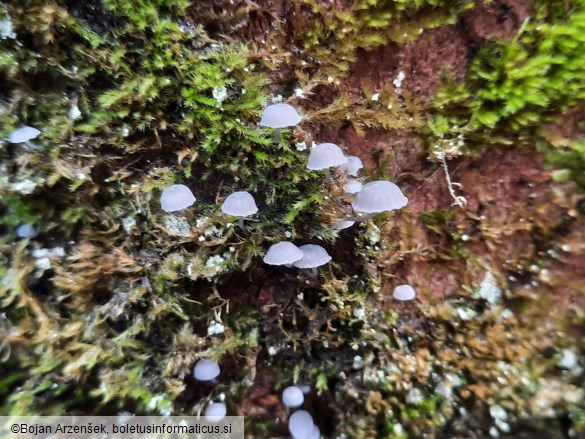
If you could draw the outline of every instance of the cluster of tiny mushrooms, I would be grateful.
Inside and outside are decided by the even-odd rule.
[[[396,210],[406,206],[408,200],[393,182],[380,180],[362,184],[357,178],[346,181],[343,188],[346,193],[356,195],[352,205],[353,209],[361,215],[341,219],[331,226],[338,231],[353,226],[356,222],[366,220],[381,212]],[[315,244],[308,244],[299,246],[287,241],[281,241],[270,246],[263,259],[267,265],[295,267],[310,270],[310,276],[317,276],[316,269],[330,261],[331,257],[323,247]],[[355,178],[363,166],[361,160],[354,156],[346,157],[338,146],[332,143],[321,143],[311,148],[306,169],[325,172],[327,182],[331,179],[330,168],[336,168],[342,173]],[[303,119],[290,104],[279,103],[267,106],[258,125],[274,129],[274,137],[277,143],[280,139],[281,129],[299,124]],[[222,212],[238,218],[240,228],[246,233],[244,219],[258,212],[258,208],[252,195],[246,191],[237,191],[227,197],[221,207]],[[196,201],[196,197],[186,185],[174,184],[162,191],[160,202],[162,210],[166,212],[176,212],[192,206]],[[318,439],[321,433],[306,410],[298,410],[289,417],[289,431],[294,439]],[[215,381],[221,372],[217,362],[209,359],[199,359],[194,368],[194,379],[201,381]],[[22,126],[12,132],[6,140],[15,144],[22,144],[29,149],[39,149],[29,142],[41,133],[37,128]],[[284,404],[290,408],[300,407],[304,401],[304,394],[311,390],[306,386],[290,386],[283,391],[282,398]],[[225,402],[214,402],[205,409],[205,418],[211,422],[218,422],[225,417],[227,410]],[[399,285],[394,290],[393,297],[399,300],[413,300],[416,294],[410,285]],[[38,226],[23,224],[16,229],[17,236],[23,238],[34,238],[38,232]]]

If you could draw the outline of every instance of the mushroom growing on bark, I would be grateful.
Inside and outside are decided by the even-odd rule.
[[[210,381],[215,379],[220,373],[220,368],[217,362],[207,359],[200,359],[196,364],[194,368],[194,379],[201,381]]]
[[[328,181],[331,178],[329,168],[333,167],[337,167],[346,163],[347,159],[340,148],[336,145],[332,143],[321,143],[312,148],[308,158],[307,169],[312,170],[325,170]]]
[[[393,297],[398,300],[405,301],[413,300],[416,296],[416,292],[415,291],[410,285],[404,284],[405,285],[400,285],[395,288],[393,292]]]
[[[357,195],[355,201],[351,204],[355,211],[366,212],[366,215],[347,218],[343,220],[350,221],[363,221],[373,217],[377,213],[399,209],[407,205],[408,199],[403,194],[399,187],[390,181],[384,181],[380,180],[365,184]]]
[[[302,118],[294,107],[288,104],[282,103],[270,105],[263,112],[259,125],[268,127],[274,129],[274,138],[275,144],[279,142],[281,129],[284,128],[294,126],[298,124],[302,121]]]
[[[318,245],[311,244],[307,244],[299,247],[303,254],[303,257],[299,260],[293,263],[294,267],[305,269],[310,269],[311,277],[317,277],[317,268],[326,264],[332,259],[331,257],[324,248]]]
[[[353,156],[347,156],[347,162],[339,166],[339,170],[346,173],[351,176],[357,176],[358,171],[363,168],[363,164],[360,158]]]
[[[228,215],[232,215],[238,217],[240,228],[245,231],[244,222],[244,217],[252,215],[258,212],[258,209],[254,199],[250,193],[245,191],[240,191],[232,194],[227,197],[221,207],[222,212]]]
[[[206,409],[204,415],[206,420],[212,423],[216,423],[221,421],[225,417],[227,413],[227,408],[225,403],[221,402],[216,402],[209,405]]]
[[[269,265],[289,265],[289,266],[303,258],[304,254],[296,245],[286,241],[281,241],[271,246],[262,260]]]
[[[304,396],[302,391],[299,387],[295,386],[290,386],[285,389],[282,394],[282,401],[284,405],[290,408],[294,408],[298,407],[302,405],[304,401]]]
[[[31,143],[30,140],[37,138],[41,133],[41,131],[33,127],[23,125],[10,133],[7,139],[10,143],[16,144],[23,143],[31,149],[36,150],[41,148]]]
[[[196,200],[196,198],[188,187],[182,184],[175,184],[163,190],[161,197],[161,208],[166,212],[172,212],[182,210],[194,204]]]

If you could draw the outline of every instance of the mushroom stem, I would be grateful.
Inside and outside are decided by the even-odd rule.
[[[244,217],[240,216],[239,218],[238,216],[238,221],[240,229],[247,233],[247,230],[244,225]]]
[[[342,221],[351,221],[358,222],[367,220],[373,218],[376,214],[376,212],[372,213],[369,213],[365,215],[363,215],[352,217],[346,217],[341,220]]]
[[[24,149],[31,151],[38,151],[42,149],[40,146],[35,145],[29,141],[27,141],[23,144],[27,147]]]
[[[329,168],[324,169],[326,177],[324,181],[326,183],[332,180],[331,172],[330,172]]]
[[[318,272],[316,267],[309,269],[309,277],[313,278],[317,278],[318,276]]]
[[[274,131],[274,135],[273,139],[275,144],[279,144],[280,142],[281,132],[281,128],[275,128]]]

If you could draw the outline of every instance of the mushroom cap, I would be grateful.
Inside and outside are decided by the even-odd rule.
[[[362,189],[357,195],[355,201],[351,204],[355,210],[368,213],[375,213],[399,209],[405,206],[408,202],[408,198],[405,197],[399,187],[390,181],[383,181],[381,180],[368,183],[363,185]]]
[[[400,285],[395,288],[393,292],[393,297],[398,300],[405,301],[412,300],[416,297],[416,293],[415,291],[410,285],[404,284],[405,285]]]
[[[279,265],[292,264],[304,257],[304,253],[295,245],[286,241],[281,241],[271,246],[262,260],[269,265]]]
[[[227,408],[225,403],[221,402],[216,402],[209,405],[206,409],[204,413],[205,419],[211,423],[215,423],[219,422],[226,416],[227,412]]]
[[[276,129],[298,125],[302,120],[302,118],[294,107],[288,104],[282,103],[266,106],[258,125]]]
[[[302,405],[304,401],[304,396],[302,391],[299,387],[295,386],[290,386],[285,389],[282,394],[282,400],[285,405],[290,408],[294,408],[298,407]]]
[[[298,268],[315,268],[323,265],[327,263],[332,259],[331,257],[324,248],[318,245],[311,244],[307,244],[299,247],[303,254],[303,257],[299,260],[293,263],[294,266]]]
[[[321,437],[320,430],[318,426],[316,425],[313,426],[313,431],[312,431],[310,439],[320,439]]]
[[[37,225],[25,224],[21,224],[16,228],[15,233],[18,238],[35,238],[39,233],[39,228]]]
[[[178,211],[189,207],[195,203],[196,198],[188,187],[182,184],[175,184],[163,190],[161,197],[161,208],[166,212]]]
[[[363,168],[363,164],[360,158],[356,156],[348,156],[346,163],[339,166],[340,170],[346,172],[351,176],[357,176],[358,171]]]
[[[41,134],[41,131],[33,127],[24,125],[12,131],[9,135],[7,139],[10,143],[23,143],[28,141],[37,137]]]
[[[321,143],[312,148],[308,158],[307,169],[312,170],[321,170],[345,164],[347,160],[342,151],[338,146],[332,143]]]
[[[355,194],[361,191],[363,186],[364,185],[360,182],[356,180],[350,180],[345,184],[343,188],[345,192],[351,194]]]
[[[207,359],[200,359],[196,364],[194,368],[194,379],[201,381],[209,381],[215,379],[220,373],[220,368],[217,362]]]
[[[314,424],[312,416],[308,412],[304,410],[299,410],[294,413],[290,416],[288,425],[291,436],[295,439],[312,439],[313,435],[314,428]]]
[[[343,230],[347,228],[352,227],[355,223],[355,221],[338,221],[332,225],[332,228],[336,230]]]
[[[258,208],[252,195],[246,191],[238,191],[240,192],[235,192],[227,197],[221,207],[222,212],[226,214],[241,217],[252,215],[258,212]]]

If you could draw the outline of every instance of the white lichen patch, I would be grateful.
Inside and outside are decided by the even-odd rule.
[[[191,230],[190,226],[187,221],[183,218],[170,214],[165,215],[165,227],[171,234],[181,236],[188,236],[191,234]]]
[[[11,19],[7,16],[0,19],[0,40],[7,39],[15,39],[16,35],[13,29],[13,25]]]
[[[33,193],[35,191],[36,187],[42,185],[45,181],[41,179],[37,180],[27,179],[17,181],[10,186],[12,190],[21,194],[26,195]]]
[[[295,143],[295,146],[298,151],[303,151],[307,149],[307,145],[305,141],[301,141],[303,142],[299,142]]]
[[[40,270],[47,270],[51,268],[51,259],[56,258],[61,258],[65,256],[65,250],[61,247],[55,247],[51,249],[42,248],[33,250],[31,254],[35,260],[35,267]]]
[[[498,302],[502,294],[502,290],[498,286],[494,277],[491,271],[487,271],[484,278],[480,284],[478,292],[479,297],[485,300],[492,305]]]
[[[224,325],[220,322],[215,322],[217,321],[212,320],[209,325],[207,329],[207,332],[208,336],[220,335],[224,333],[225,329]]]
[[[393,84],[395,88],[401,88],[402,83],[406,76],[404,72],[402,71],[400,71],[395,79],[394,78]]]
[[[212,94],[213,98],[216,100],[216,104],[219,108],[221,106],[223,101],[227,98],[227,90],[225,86],[221,86],[220,87],[216,87],[212,90]]]
[[[75,120],[79,119],[82,115],[82,114],[78,106],[79,105],[73,104],[70,108],[68,112],[68,116],[71,120]]]
[[[122,226],[125,231],[125,232],[129,234],[134,226],[136,225],[136,219],[133,217],[124,217],[122,221]]]
[[[353,311],[353,315],[356,319],[365,320],[366,316],[366,312],[364,308],[358,308]]]

